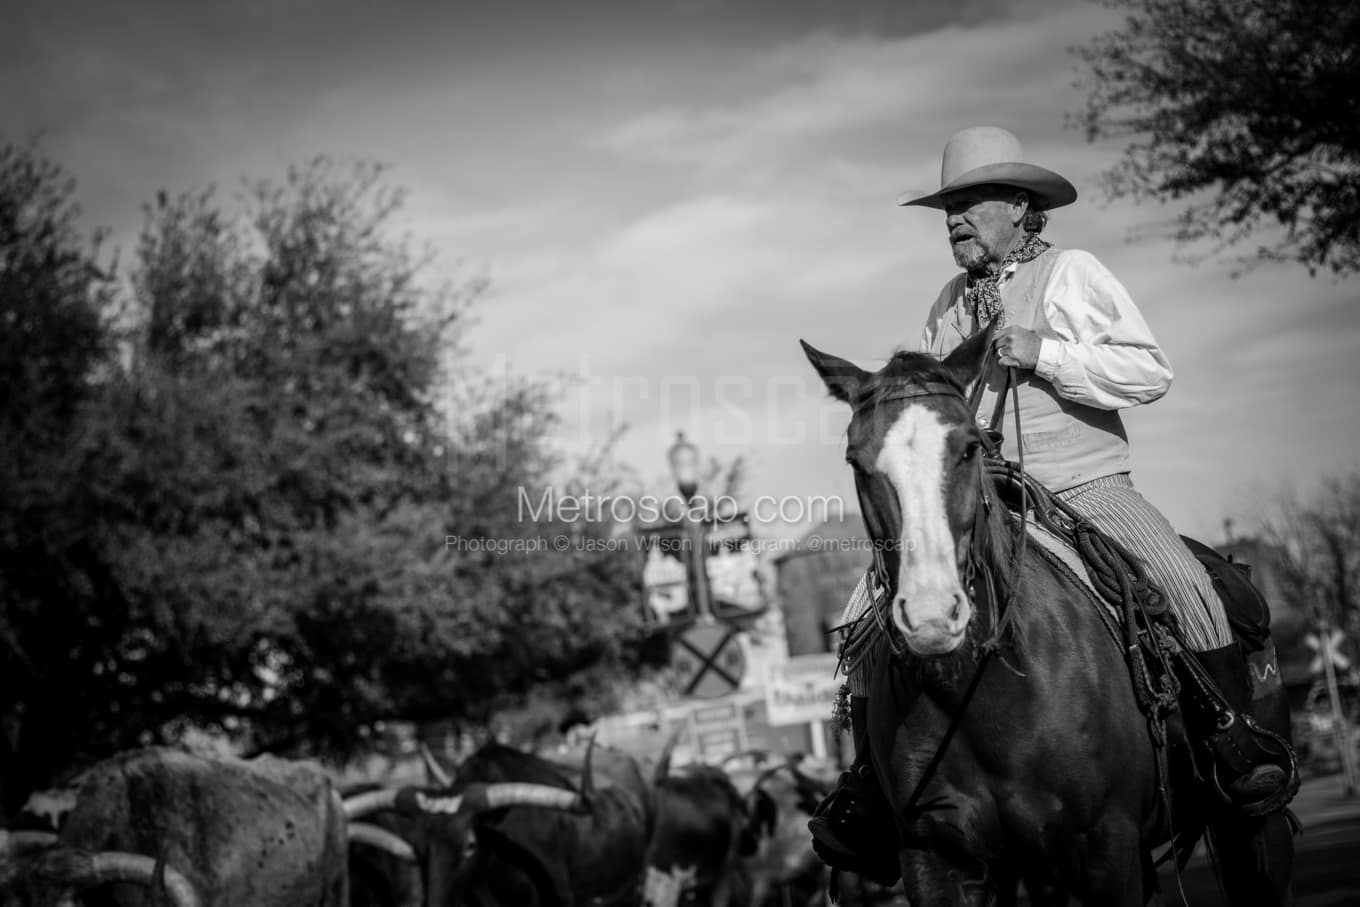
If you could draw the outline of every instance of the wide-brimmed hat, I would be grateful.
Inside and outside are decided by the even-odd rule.
[[[943,209],[942,197],[950,192],[981,184],[1002,184],[1023,189],[1033,196],[1034,208],[1049,210],[1070,204],[1077,199],[1077,190],[1068,180],[1053,171],[1022,161],[1023,155],[1020,140],[1008,130],[992,126],[978,126],[964,129],[951,136],[944,148],[941,171],[941,185],[938,191],[912,199],[907,192],[897,202],[904,206],[915,205]]]

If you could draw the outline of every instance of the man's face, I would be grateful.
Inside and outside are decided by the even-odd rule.
[[[955,261],[963,270],[974,271],[990,263],[998,264],[1010,250],[1021,231],[1020,222],[1026,207],[1021,190],[1001,185],[982,185],[952,192],[943,197],[946,215],[946,224]]]

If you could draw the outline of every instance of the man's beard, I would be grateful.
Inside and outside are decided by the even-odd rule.
[[[986,273],[989,260],[988,254],[982,243],[975,237],[971,237],[960,243],[951,243],[951,248],[955,262],[961,268],[968,272],[977,274]]]

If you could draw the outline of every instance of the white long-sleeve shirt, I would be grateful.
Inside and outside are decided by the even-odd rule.
[[[1058,337],[1043,337],[1035,373],[1050,382],[1061,397],[1098,409],[1114,410],[1154,401],[1167,393],[1174,375],[1170,364],[1126,288],[1092,254],[1079,250],[1062,250],[1054,267],[1042,300],[1043,314]],[[947,284],[931,308],[921,339],[921,350],[932,350],[939,332],[949,326],[951,311],[961,289],[961,277]],[[1002,272],[1002,285],[1014,274],[1016,266],[1010,263]]]

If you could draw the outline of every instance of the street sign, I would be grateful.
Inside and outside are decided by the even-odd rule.
[[[717,623],[699,623],[686,630],[676,641],[673,648],[671,664],[683,695],[709,699],[732,693],[740,688],[746,665],[746,661],[737,630],[725,624]]]
[[[771,665],[766,685],[767,720],[771,726],[799,724],[830,719],[841,682],[834,674],[839,657],[833,653],[793,656],[785,663]]]
[[[705,547],[707,577],[710,585],[713,612],[718,619],[737,620],[758,616],[766,610],[767,604],[758,555],[749,525],[749,517],[743,513],[729,521],[718,523],[707,533]]]
[[[684,524],[669,524],[645,529],[640,537],[645,554],[643,569],[643,584],[646,613],[648,620],[664,626],[677,627],[693,622],[698,608],[691,594],[688,565],[689,556]]]
[[[746,749],[743,711],[738,703],[730,701],[725,703],[694,709],[690,715],[692,738],[702,759],[710,763]]]
[[[1305,641],[1307,646],[1316,653],[1310,663],[1310,671],[1314,674],[1323,674],[1326,667],[1326,661],[1330,661],[1334,669],[1345,672],[1351,668],[1351,659],[1339,650],[1345,638],[1339,630],[1325,629],[1315,633],[1306,634]]]

